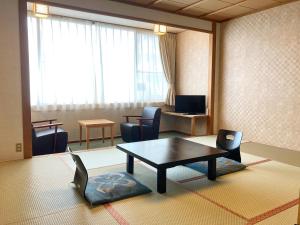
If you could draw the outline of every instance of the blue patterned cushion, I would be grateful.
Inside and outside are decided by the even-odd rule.
[[[103,204],[114,201],[124,199],[130,197],[148,193],[152,191],[151,190],[139,182],[131,176],[124,172],[118,173],[110,173],[89,178],[86,188],[85,192],[85,196],[88,201],[93,205]]]
[[[245,165],[236,161],[223,157],[219,157],[216,162],[217,166],[216,171],[217,176],[219,176],[235,172],[245,169],[246,167]],[[186,166],[199,172],[203,173],[207,175],[208,171],[208,162],[206,161],[200,161],[202,162],[198,162],[185,165]]]

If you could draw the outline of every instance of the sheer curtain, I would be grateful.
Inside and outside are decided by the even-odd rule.
[[[108,107],[141,106],[152,103],[163,103],[166,97],[168,88],[163,69],[160,54],[158,37],[151,31],[85,21],[60,17],[49,17],[45,20],[29,16],[28,21],[30,73],[31,97],[32,110],[54,110]]]

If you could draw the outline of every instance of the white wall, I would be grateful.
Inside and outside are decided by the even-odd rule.
[[[1,104],[0,115],[0,161],[14,160],[23,158],[23,153],[17,153],[15,150],[16,143],[22,143],[23,139],[22,126],[21,87],[19,37],[19,33],[18,0],[1,0],[0,11],[0,86],[0,100]]]

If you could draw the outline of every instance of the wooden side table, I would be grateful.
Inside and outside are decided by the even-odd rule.
[[[80,130],[80,146],[82,142],[82,128],[85,127],[86,131],[86,145],[87,149],[89,149],[90,129],[93,128],[102,128],[102,140],[104,143],[104,138],[105,127],[110,127],[111,135],[111,144],[113,147],[114,143],[114,128],[115,122],[109,120],[103,119],[98,119],[94,120],[80,120],[78,121]]]

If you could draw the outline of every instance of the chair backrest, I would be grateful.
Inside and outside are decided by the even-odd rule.
[[[242,132],[238,131],[234,131],[221,129],[218,133],[216,144],[217,147],[225,150],[230,151],[239,150],[242,138]]]
[[[76,165],[76,169],[74,177],[74,181],[73,181],[80,194],[85,198],[85,192],[88,180],[88,173],[82,161],[78,155],[73,153],[70,147],[67,148],[72,157],[72,158]]]
[[[148,125],[153,126],[154,130],[157,131],[155,130],[159,131],[160,122],[161,114],[161,109],[158,107],[145,107],[142,116],[142,118],[151,119],[153,119],[153,121],[142,121],[143,126],[144,125]]]

